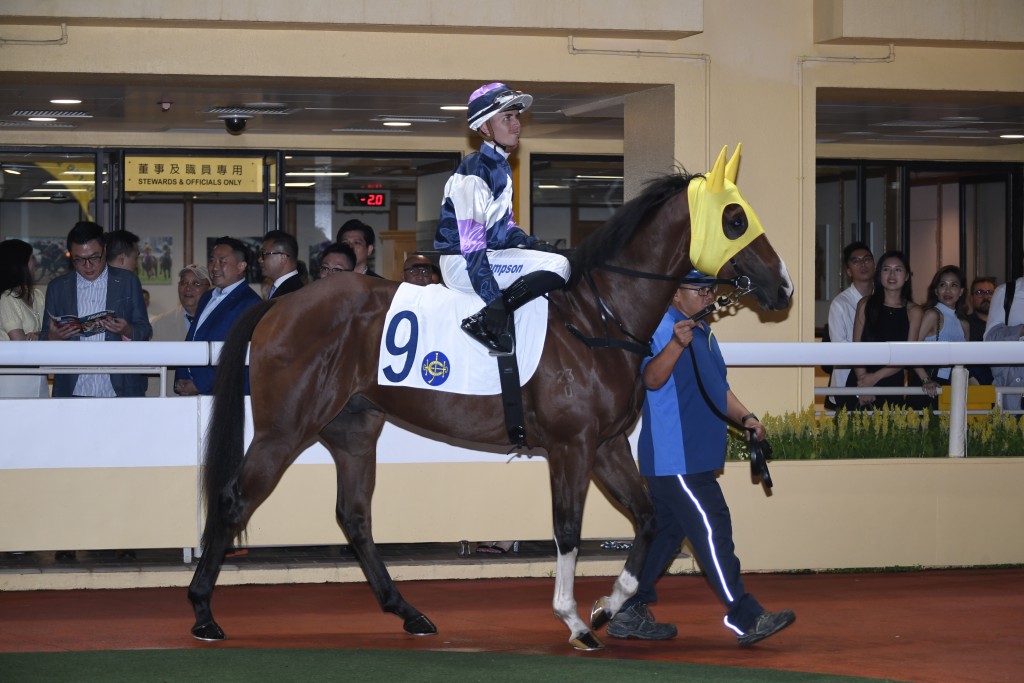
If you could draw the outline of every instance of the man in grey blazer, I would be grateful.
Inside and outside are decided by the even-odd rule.
[[[103,227],[95,223],[83,221],[76,224],[68,234],[67,244],[74,270],[55,279],[47,287],[40,339],[45,340],[64,340],[89,342],[147,341],[152,332],[144,302],[141,284],[134,273],[107,265],[106,259]],[[53,396],[135,397],[144,395],[147,384],[145,375],[129,374],[87,374],[79,375],[57,374],[54,381]],[[109,315],[98,319],[95,330],[89,330],[76,323],[63,323],[58,320],[63,316],[82,317],[110,310]]]

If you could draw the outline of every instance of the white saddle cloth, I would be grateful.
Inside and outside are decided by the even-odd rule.
[[[497,361],[484,346],[461,330],[461,321],[484,307],[478,295],[457,292],[440,285],[419,286],[401,283],[386,316],[380,348],[378,367],[378,383],[382,386],[402,386],[472,395],[493,395],[501,393]],[[516,351],[521,383],[525,384],[536,370],[546,335],[548,301],[541,296],[515,312],[517,347]]]

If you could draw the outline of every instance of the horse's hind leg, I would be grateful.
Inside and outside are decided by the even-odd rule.
[[[589,457],[580,455],[591,452],[588,444],[573,444],[572,449],[561,445],[549,451],[549,472],[552,498],[554,535],[557,553],[553,608],[555,615],[565,623],[571,633],[569,641],[574,648],[587,651],[602,649],[603,645],[579,615],[574,594],[574,581],[581,534],[583,509],[589,480]]]
[[[198,640],[213,641],[225,640],[226,636],[214,619],[210,603],[215,584],[224,560],[225,553],[232,541],[245,527],[254,511],[270,495],[284,471],[297,455],[297,448],[288,435],[262,436],[257,433],[247,451],[240,470],[220,494],[217,509],[207,511],[208,517],[203,536],[202,554],[188,592],[189,599],[193,606],[196,620],[191,632]]]
[[[321,431],[320,436],[329,448],[337,464],[338,481],[337,518],[383,611],[402,617],[404,630],[411,635],[432,635],[437,633],[437,628],[429,619],[405,600],[398,590],[372,538],[371,502],[375,484],[376,443],[384,423],[384,417],[379,411],[368,409],[352,413],[346,409]]]
[[[616,581],[611,595],[600,598],[593,604],[590,621],[592,629],[600,629],[617,613],[627,599],[637,591],[638,579],[655,533],[655,519],[652,502],[634,462],[625,435],[604,443],[599,447],[593,473],[605,491],[615,499],[633,518],[636,534],[623,570]]]

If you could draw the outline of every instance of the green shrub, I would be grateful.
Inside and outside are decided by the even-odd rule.
[[[766,428],[774,460],[841,459],[899,457],[948,457],[949,414],[936,414],[927,409],[919,413],[913,410],[887,407],[871,412],[848,412],[844,409],[834,416],[816,415],[813,406],[799,413],[787,413],[781,416],[766,414],[762,421]],[[1024,416],[1014,417],[997,410],[990,415],[968,421],[967,454],[973,457],[1024,456]],[[745,459],[750,456],[742,437],[736,432],[730,433],[728,460]]]

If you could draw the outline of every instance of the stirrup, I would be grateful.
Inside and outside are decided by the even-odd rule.
[[[514,352],[514,343],[502,343],[506,340],[511,341],[510,335],[503,335],[499,338],[490,333],[485,324],[483,311],[481,311],[463,320],[460,328],[474,339],[489,349],[491,355],[508,355]]]

